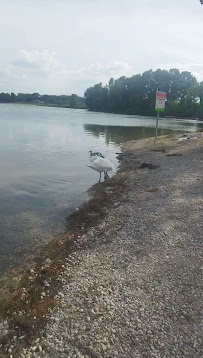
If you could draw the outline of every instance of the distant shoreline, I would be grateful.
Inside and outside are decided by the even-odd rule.
[[[4,102],[4,103],[1,102],[0,104],[4,104],[11,105],[9,104],[22,105],[32,105],[42,107],[62,108],[71,109],[84,109],[90,112],[100,113],[113,114],[117,115],[118,114],[126,116],[134,116],[147,117],[151,117],[155,118],[156,117],[156,113],[153,115],[147,115],[133,114],[118,112],[111,112],[97,111],[93,111],[89,109],[86,107],[78,107],[64,106],[51,103],[50,104],[46,103],[42,103],[30,102],[31,103],[25,102],[12,102],[8,103]],[[194,117],[190,117],[170,116],[165,116],[162,114],[163,115],[159,118],[162,119],[162,118],[167,119],[175,119],[190,120],[203,121],[203,119],[201,118]]]
[[[12,102],[8,103],[4,102],[3,104],[1,101],[0,106],[1,104],[12,105],[32,105],[42,107],[52,107],[57,108],[78,109],[87,109],[87,107],[75,107],[65,106],[55,105],[57,104],[40,103],[30,102],[32,103],[24,102]]]

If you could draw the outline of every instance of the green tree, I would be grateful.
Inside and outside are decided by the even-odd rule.
[[[6,93],[2,93],[4,92],[0,93],[0,103],[10,103],[11,102],[11,98],[10,94]]]
[[[88,88],[85,93],[86,104],[89,109],[95,111],[103,111],[107,110],[108,98],[108,89],[106,86],[105,88],[103,87],[101,82],[98,84],[97,84],[93,87]]]
[[[182,116],[197,116],[197,114],[201,112],[200,107],[202,108],[202,89],[203,85],[199,85],[196,79],[190,72],[186,71],[181,72],[177,69],[164,70],[158,69],[154,71],[150,69],[142,74],[140,74],[127,78],[123,76],[115,80],[112,77],[109,81],[107,86],[102,86],[102,82],[92,87],[88,88],[85,92],[85,98],[88,109],[96,111],[105,111],[117,113],[124,113],[146,115],[155,115],[155,99],[157,90],[167,92],[167,115]],[[198,102],[198,98],[200,95],[201,91],[201,106]]]

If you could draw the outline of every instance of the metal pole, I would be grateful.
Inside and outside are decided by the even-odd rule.
[[[154,146],[156,143],[157,135],[158,131],[158,127],[159,115],[159,110],[157,113],[156,129],[155,137],[154,142]]]

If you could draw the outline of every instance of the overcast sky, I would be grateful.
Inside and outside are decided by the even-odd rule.
[[[203,7],[198,0],[56,0],[0,0],[0,42],[1,46],[0,63],[0,92],[35,92],[51,94],[69,94],[74,93],[82,95],[87,87],[99,82],[106,84],[110,77],[118,78],[123,75],[128,76],[150,69],[164,68],[168,69],[176,67],[182,70],[188,70],[194,73],[198,80],[203,80]]]

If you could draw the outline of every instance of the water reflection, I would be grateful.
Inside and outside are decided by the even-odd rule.
[[[102,125],[84,124],[84,129],[87,134],[92,134],[95,138],[99,138],[100,136],[104,136],[106,144],[113,143],[111,142],[118,144],[122,143],[126,141],[133,140],[150,137],[154,136],[155,132],[154,128],[140,127],[134,127],[114,126],[110,126]],[[159,135],[164,135],[172,133],[174,131],[171,129],[159,129],[158,134]]]

